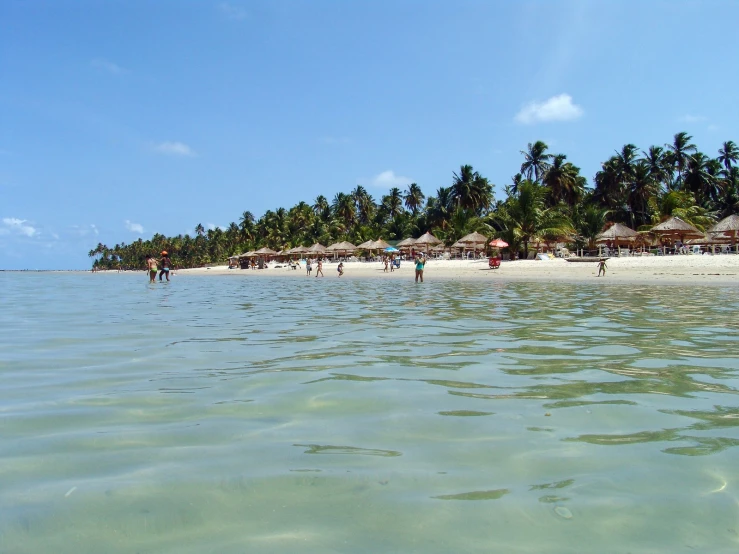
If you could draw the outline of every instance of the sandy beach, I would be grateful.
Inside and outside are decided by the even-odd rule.
[[[488,260],[428,260],[424,274],[426,281],[440,280],[481,281],[595,281],[619,283],[689,285],[739,285],[739,255],[680,255],[676,256],[656,256],[607,258],[607,276],[597,278],[597,262],[568,262],[564,259],[503,261],[499,269],[488,269]],[[298,270],[292,270],[286,264],[271,262],[268,269],[260,270],[228,269],[227,265],[183,270],[176,272],[185,275],[237,275],[246,278],[279,277],[307,279],[304,263]],[[414,271],[412,262],[402,262],[401,267],[392,272],[384,272],[381,262],[345,262],[343,279],[362,279],[375,278],[413,280]],[[325,262],[324,267],[325,279],[337,279],[337,262]],[[315,279],[315,263],[312,276]]]

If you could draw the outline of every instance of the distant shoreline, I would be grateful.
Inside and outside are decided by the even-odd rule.
[[[605,277],[597,277],[597,263],[568,263],[564,259],[503,261],[499,269],[489,269],[487,260],[429,260],[424,273],[425,281],[496,282],[547,282],[604,284],[676,285],[689,286],[701,285],[724,286],[739,286],[739,255],[685,255],[611,258],[607,258],[607,272]],[[256,270],[228,269],[227,265],[184,269],[173,271],[173,277],[184,276],[231,276],[249,279],[264,278],[316,279],[316,269],[315,264],[311,277],[307,277],[304,264],[297,270],[288,269],[287,265],[272,262],[268,269]],[[412,261],[403,261],[400,268],[392,272],[384,272],[381,262],[345,262],[343,280],[370,279],[413,281],[414,271]],[[143,280],[147,277],[142,269],[125,271],[107,270],[92,272],[88,270],[0,270],[5,273],[75,273],[95,275],[123,275],[140,274]],[[337,262],[328,261],[324,263],[324,281],[337,280]]]

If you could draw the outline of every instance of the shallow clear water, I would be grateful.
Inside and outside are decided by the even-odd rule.
[[[175,276],[170,284],[148,285],[142,274],[0,274],[0,552],[173,552],[573,552],[736,551],[739,546],[739,337],[737,288],[656,287],[523,283],[406,282],[375,280],[268,279],[243,276]]]

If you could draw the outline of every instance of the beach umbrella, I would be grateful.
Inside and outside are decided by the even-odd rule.
[[[596,242],[617,242],[621,239],[624,239],[629,242],[633,240],[638,236],[638,232],[620,223],[615,223],[603,231],[596,236]]]
[[[308,248],[306,252],[308,253],[315,254],[326,254],[327,250],[325,246],[324,246],[319,243],[316,243],[312,245],[312,246]]]
[[[427,232],[423,235],[414,241],[414,246],[424,246],[427,253],[430,246],[434,246],[442,243],[443,242],[429,232]]]
[[[386,248],[385,247],[384,251],[390,253],[392,253],[399,252],[399,250],[397,248],[390,246]]]
[[[495,238],[497,239],[490,240],[489,245],[494,247],[497,248],[504,248],[510,245],[506,242],[501,239]]]
[[[670,218],[663,222],[651,228],[652,232],[660,236],[660,238],[666,237],[671,238],[678,238],[684,243],[686,238],[699,238],[705,235],[692,225],[675,216]]]
[[[473,254],[476,253],[477,246],[481,244],[483,250],[486,242],[487,242],[487,238],[483,235],[477,232],[473,232],[459,239],[457,242],[467,247],[472,244]]]
[[[737,233],[739,230],[739,215],[733,214],[723,219],[710,228],[707,232],[715,237],[720,233],[724,236],[731,237],[731,242],[732,246],[736,246],[737,252],[739,252],[739,246],[737,243]]]
[[[635,241],[639,234],[638,232],[620,223],[615,223],[596,236],[596,243],[611,243],[618,247],[625,243],[626,244],[630,244]]]
[[[382,239],[378,239],[378,240],[373,242],[373,248],[378,249],[384,249],[390,246],[389,244]]]
[[[374,241],[370,240],[364,242],[357,246],[358,249],[364,249],[369,250],[373,248]]]
[[[403,240],[402,240],[396,244],[396,247],[402,248],[403,247],[409,247],[414,245],[415,243],[415,239],[411,238],[407,238]]]

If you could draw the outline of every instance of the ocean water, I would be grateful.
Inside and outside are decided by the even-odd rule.
[[[246,276],[174,276],[171,283],[149,285],[141,274],[0,273],[0,553],[482,552],[736,552],[739,548],[739,339],[737,288],[617,286],[604,282],[581,284],[434,282],[431,274],[422,286],[409,281],[253,278]]]

